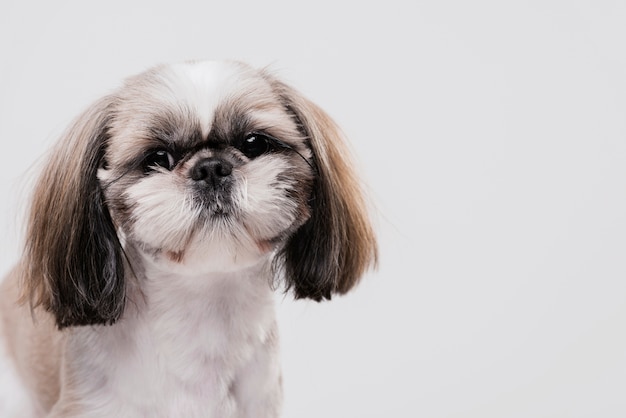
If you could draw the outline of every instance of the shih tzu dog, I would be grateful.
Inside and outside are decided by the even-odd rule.
[[[319,301],[349,291],[376,261],[376,243],[358,180],[352,168],[341,132],[324,111],[267,71],[232,62],[199,62],[157,67],[127,80],[123,87],[93,104],[74,122],[51,153],[36,186],[28,221],[23,259],[3,282],[0,297],[0,374],[5,381],[11,376],[20,396],[0,400],[0,408],[20,416],[89,417],[274,417],[280,414],[282,393],[273,292],[278,286],[290,290],[297,297]]]

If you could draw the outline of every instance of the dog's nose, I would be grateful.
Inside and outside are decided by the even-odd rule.
[[[233,167],[232,164],[225,160],[218,158],[207,158],[199,161],[192,167],[190,175],[193,181],[202,182],[215,186],[223,179],[231,175]]]

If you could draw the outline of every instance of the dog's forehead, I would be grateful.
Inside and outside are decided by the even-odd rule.
[[[288,126],[292,124],[279,96],[275,92],[271,82],[264,72],[237,62],[204,61],[192,63],[186,63],[163,66],[130,79],[122,92],[117,114],[121,126],[116,126],[122,131],[135,130],[151,125],[158,129],[162,125],[184,124],[197,130],[202,138],[206,138],[212,129],[227,131],[234,126],[240,126],[244,121],[251,122],[259,129],[265,126]]]
[[[175,142],[185,147],[192,147],[199,142],[206,141],[211,132],[222,133],[221,138],[227,138],[234,133],[241,134],[241,130],[265,130],[289,143],[299,136],[299,131],[265,73],[241,63],[233,62],[206,61],[162,66],[131,78],[119,92],[115,115],[109,126],[115,150],[109,151],[109,157],[115,160],[154,146],[154,139],[160,137],[168,142]]]
[[[257,70],[240,63],[207,61],[203,62],[176,64],[165,68],[161,76],[172,96],[168,99],[173,102],[174,108],[187,109],[198,122],[204,138],[207,134],[216,120],[219,110],[231,106],[247,107],[251,108],[260,106],[275,99],[270,85],[260,74]]]

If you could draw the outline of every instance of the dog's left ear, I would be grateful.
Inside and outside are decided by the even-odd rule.
[[[296,232],[289,240],[279,255],[288,288],[293,288],[296,298],[310,298],[315,300],[330,299],[333,293],[344,294],[356,284],[367,269],[377,264],[377,245],[361,187],[355,172],[343,134],[334,121],[320,108],[291,87],[267,75],[275,89],[307,138],[313,154],[313,163],[316,173],[310,204],[311,217]]]

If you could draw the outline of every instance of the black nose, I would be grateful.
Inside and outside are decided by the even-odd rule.
[[[217,185],[223,179],[231,175],[233,167],[232,164],[222,159],[216,158],[208,158],[198,161],[192,169],[190,174],[192,179],[197,182],[204,182],[207,184]]]

